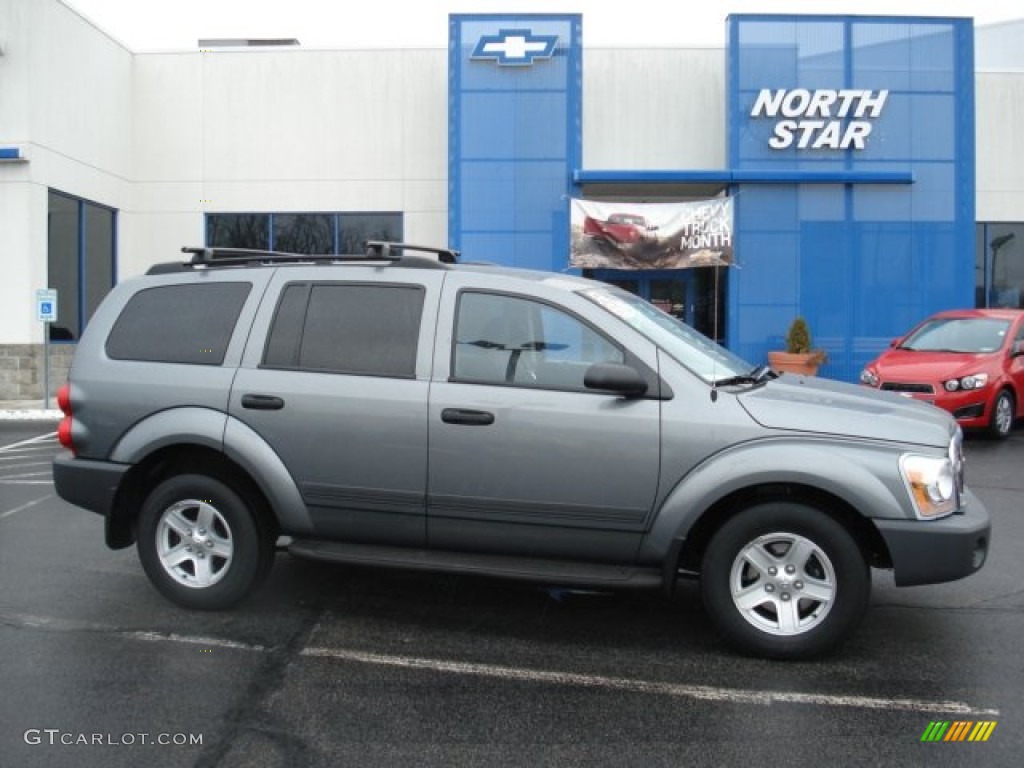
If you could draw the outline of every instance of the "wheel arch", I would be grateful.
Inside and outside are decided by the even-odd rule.
[[[891,554],[871,518],[913,519],[913,508],[899,475],[897,450],[868,441],[839,444],[829,440],[787,436],[744,443],[714,456],[679,480],[664,499],[640,548],[639,562],[663,567],[666,586],[671,586],[677,568],[696,572],[701,554],[713,534],[729,519],[751,505],[765,501],[800,502],[836,519],[854,535],[868,562],[875,567],[891,567]]]
[[[112,548],[124,548],[135,543],[138,514],[145,499],[152,489],[168,478],[183,474],[200,474],[214,477],[226,483],[250,505],[259,524],[275,536],[280,528],[268,498],[255,480],[240,466],[220,451],[200,443],[181,442],[160,447],[147,454],[126,473],[115,497],[106,525],[107,544]]]
[[[777,482],[740,488],[717,500],[700,515],[689,529],[680,549],[677,567],[688,572],[698,573],[703,555],[710,541],[725,523],[744,510],[761,503],[780,502],[798,503],[811,507],[835,520],[851,534],[870,565],[879,568],[892,568],[892,558],[883,538],[875,525],[860,513],[847,501],[818,487],[794,482]]]

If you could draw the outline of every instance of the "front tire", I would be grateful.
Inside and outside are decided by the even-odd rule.
[[[240,495],[220,479],[200,474],[184,474],[169,478],[155,487],[143,504],[138,523],[137,550],[144,570],[156,589],[173,602],[188,609],[217,610],[233,607],[250,593],[268,572],[274,553],[274,541]]]
[[[1012,393],[1006,390],[1001,390],[993,404],[988,430],[991,435],[997,439],[1007,439],[1013,430],[1015,418],[1015,401]]]
[[[871,581],[868,563],[850,533],[838,522],[817,509],[796,503],[772,502],[750,507],[729,520],[712,538],[703,558],[701,588],[706,610],[727,641],[742,653],[776,659],[803,659],[821,655],[847,638],[861,621],[869,602]]]

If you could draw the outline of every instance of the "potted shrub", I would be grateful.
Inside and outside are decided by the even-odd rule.
[[[810,332],[806,320],[802,317],[797,317],[792,322],[787,332],[786,339],[786,351],[769,351],[769,363],[772,369],[778,372],[788,372],[807,375],[816,375],[818,368],[827,360],[827,355],[824,350],[813,348]]]

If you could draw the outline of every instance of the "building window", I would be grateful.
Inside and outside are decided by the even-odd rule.
[[[206,216],[206,244],[210,247],[243,248],[309,254],[362,254],[366,240],[401,241],[403,236],[403,219],[400,213],[211,213]]]
[[[57,321],[49,324],[49,333],[51,341],[77,341],[88,320],[114,284],[116,248],[116,210],[50,189],[48,207],[48,287],[58,290]]]
[[[991,223],[977,225],[976,276],[976,304],[980,307],[1024,308],[1024,223]]]

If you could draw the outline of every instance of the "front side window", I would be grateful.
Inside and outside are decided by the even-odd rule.
[[[414,378],[424,291],[421,286],[366,284],[296,283],[286,286],[277,308],[265,351],[263,365],[267,367],[331,373],[409,378]]]
[[[544,303],[506,295],[466,292],[460,295],[457,312],[457,329],[453,355],[452,378],[457,381],[477,383],[512,385],[561,390],[585,390],[584,377],[589,366],[598,362],[624,363],[624,356],[621,349],[576,317]]]

